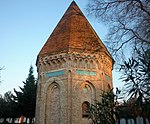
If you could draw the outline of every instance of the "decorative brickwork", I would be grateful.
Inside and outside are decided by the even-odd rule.
[[[92,124],[91,120],[87,118],[88,114],[87,109],[88,111],[89,106],[94,103],[96,99],[100,99],[100,94],[108,89],[112,87],[112,73],[113,59],[91,26],[83,14],[74,1],[73,1],[68,9],[43,47],[38,55],[36,64],[38,72],[38,88],[37,93],[36,116],[36,124]]]

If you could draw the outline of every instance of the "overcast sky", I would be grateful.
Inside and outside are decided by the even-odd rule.
[[[37,78],[36,68],[35,64],[37,55],[49,36],[52,32],[70,4],[73,0],[58,0],[60,1],[54,0],[0,0],[0,67],[4,66],[5,69],[1,71],[0,75],[2,82],[0,85],[0,94],[4,95],[3,94],[8,91],[13,91],[13,88],[20,89],[17,87],[23,85],[22,81],[25,81],[28,75],[30,66],[31,64],[34,68],[34,73]],[[78,5],[82,11],[89,21],[92,26],[99,36],[102,41],[104,40],[107,33],[107,28],[100,22],[98,23],[94,20],[87,16],[86,11],[86,7],[88,0],[75,0]],[[123,84],[119,84],[118,78],[119,78],[118,74],[114,74],[114,87],[119,86],[119,87]]]

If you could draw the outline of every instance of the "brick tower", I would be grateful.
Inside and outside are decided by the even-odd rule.
[[[36,124],[91,124],[91,120],[87,118],[89,113],[87,111],[90,106],[90,104],[94,104],[95,99],[98,99],[102,90],[106,90],[112,87],[112,72],[113,60],[111,56],[104,45],[83,14],[75,2],[73,1],[54,30],[39,53],[37,58],[38,82],[37,96],[36,117]]]

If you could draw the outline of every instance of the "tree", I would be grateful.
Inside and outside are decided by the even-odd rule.
[[[121,53],[125,53],[127,49],[124,48],[128,45],[128,51],[130,48],[132,52],[136,46],[138,48],[142,47],[146,49],[150,48],[150,1],[148,0],[90,0],[87,7],[88,13],[90,15],[101,21],[102,21],[109,25],[108,34],[106,43],[110,51],[114,55],[118,56],[119,60],[122,55]]]
[[[13,101],[13,94],[9,91],[5,93],[3,98],[1,95],[0,100],[0,118],[4,118],[4,123],[7,123],[6,119],[9,118],[13,118],[13,121],[17,116],[18,118],[15,105]]]
[[[4,111],[5,107],[4,108],[5,102],[1,94],[0,96],[0,118],[4,117],[3,116]]]
[[[133,58],[128,60],[128,63],[126,60],[123,65],[121,65],[120,71],[122,71],[122,79],[125,83],[126,91],[130,97],[133,97],[139,99],[139,104],[143,102],[142,101],[143,99],[147,101],[149,101],[150,97],[150,49],[149,49],[145,51],[144,52],[143,54],[139,53],[139,57],[135,59]]]
[[[18,109],[21,113],[20,112],[20,116],[22,115],[30,119],[30,124],[32,123],[33,116],[34,118],[35,116],[36,97],[36,90],[37,84],[36,86],[36,81],[33,74],[33,67],[31,66],[29,70],[29,73],[27,78],[25,82],[23,82],[24,84],[23,89],[21,86],[20,89],[22,91],[16,91],[14,88],[14,91],[16,95],[14,96],[15,100],[16,101],[18,105]]]
[[[126,60],[123,65],[121,65],[120,71],[122,71],[123,77],[122,75],[122,79],[125,83],[125,94],[127,94],[129,96],[128,99],[135,99],[136,103],[135,106],[136,104],[137,109],[140,108],[142,109],[142,113],[144,117],[149,116],[149,108],[148,110],[150,103],[150,49],[143,51],[142,54],[140,50],[138,53],[138,55],[136,59],[134,58],[128,60],[128,63]]]
[[[115,109],[116,103],[114,101],[115,96],[112,89],[110,91],[106,92],[103,93],[101,97],[101,100],[100,101],[96,101],[96,104],[91,105],[90,111],[91,117],[90,115],[91,120],[92,118],[93,124],[115,124],[115,117],[116,113]]]
[[[120,59],[121,59],[122,54],[123,55],[129,51],[134,53],[136,54],[132,54],[132,58],[129,59],[129,61],[125,61],[121,66],[120,72],[121,70],[123,73],[123,81],[125,81],[125,93],[129,95],[132,100],[133,97],[136,101],[136,104],[134,104],[138,107],[142,107],[142,112],[145,113],[149,113],[146,108],[148,108],[150,96],[150,1],[148,0],[90,0],[88,6],[87,11],[88,9],[88,14],[93,16],[97,19],[102,21],[109,25],[108,34],[106,43],[111,53],[116,57]]]
[[[17,105],[14,101],[12,92],[10,91],[9,91],[5,93],[3,98],[5,102],[4,108],[5,112],[4,110],[5,118],[12,118],[12,123],[14,123],[16,117],[17,118],[19,116],[19,112],[15,110],[17,110]]]

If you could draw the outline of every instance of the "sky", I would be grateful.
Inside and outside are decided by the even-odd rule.
[[[39,52],[56,26],[63,15],[73,0],[58,0],[60,1],[54,0],[0,0],[0,67],[5,67],[0,73],[0,79],[2,82],[0,85],[0,93],[2,95],[8,91],[13,91],[14,88],[18,90],[20,85],[22,88],[23,84],[22,81],[25,81],[29,73],[29,69],[32,64],[34,71],[34,76],[37,77],[37,72],[35,64],[36,62],[36,58]],[[87,16],[86,7],[88,0],[75,0],[75,1],[90,23],[102,41],[105,39],[107,32],[107,28],[102,22],[98,22],[90,17]],[[118,79],[120,75],[114,71],[113,74],[113,83],[114,87],[122,87],[122,85]]]

